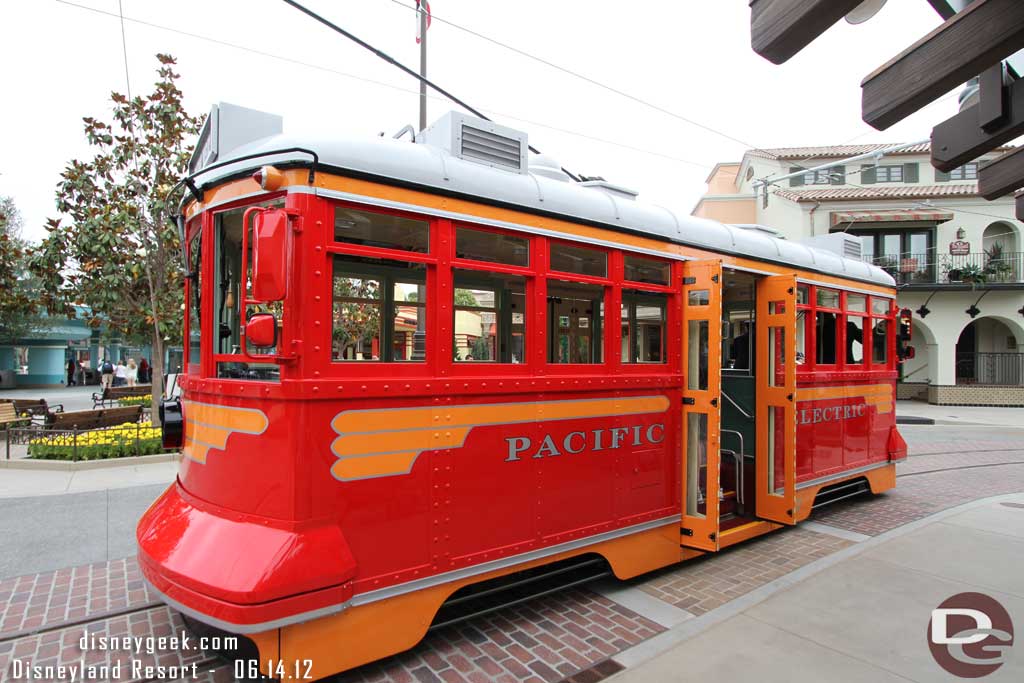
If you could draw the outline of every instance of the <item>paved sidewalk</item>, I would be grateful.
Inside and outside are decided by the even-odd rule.
[[[1024,494],[1018,493],[981,500],[948,510],[860,542],[795,571],[740,598],[680,624],[612,658],[615,664],[626,669],[608,680],[620,683],[636,682],[732,680],[785,681],[917,681],[956,680],[939,668],[930,653],[926,637],[931,611],[948,598],[962,592],[983,592],[1003,604],[1019,630],[1024,622],[1024,581],[1020,578],[1024,559]],[[986,681],[1024,681],[1024,655],[1012,652],[1008,662]]]
[[[63,495],[56,500],[51,496],[37,496],[25,498],[10,498],[3,500],[0,528],[3,550],[0,554],[0,579],[107,561],[134,555],[136,550],[135,530],[139,517],[166,488],[165,483]]]
[[[934,420],[935,424],[946,425],[960,424],[965,425],[980,425],[1024,428],[1024,408],[1016,407],[964,406],[948,406],[934,405],[914,400],[898,400],[896,404],[896,417],[926,418]]]
[[[66,470],[24,469],[0,466],[0,499],[33,496],[46,496],[154,485],[158,484],[165,487],[175,480],[179,462],[169,461],[92,469]]]

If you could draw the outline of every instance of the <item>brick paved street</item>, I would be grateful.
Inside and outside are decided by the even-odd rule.
[[[705,556],[653,574],[638,581],[637,585],[646,593],[696,615],[702,614],[807,564],[851,545],[850,541],[800,528],[782,530],[729,548],[713,556]]]
[[[957,426],[905,427],[911,457],[899,466],[898,488],[881,496],[854,498],[813,513],[812,525],[787,529],[631,581],[615,584],[675,610],[684,618],[703,615],[798,569],[857,543],[857,534],[874,535],[967,501],[1024,489],[1024,440],[1019,430]],[[594,683],[622,668],[611,658],[667,629],[640,606],[634,610],[588,588],[576,588],[432,632],[414,649],[334,678],[335,683],[378,682],[429,683],[487,682]],[[155,602],[145,589],[135,559],[122,559],[20,577],[0,579],[0,682],[9,679],[11,660],[18,657],[37,665],[81,663],[83,656],[77,644],[85,628],[98,635],[169,635],[181,629],[180,617]],[[85,662],[106,666],[125,665],[120,680],[131,680],[130,667],[133,656],[142,665],[178,666],[201,663],[198,680],[210,683],[232,680],[232,667],[200,651],[175,649],[148,655],[117,651],[85,653]],[[87,625],[60,627],[70,621],[86,621]],[[105,617],[109,612],[132,612]]]

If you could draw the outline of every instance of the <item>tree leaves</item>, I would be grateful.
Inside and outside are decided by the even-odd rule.
[[[85,138],[96,154],[90,159],[72,159],[66,165],[56,189],[56,207],[64,217],[47,222],[48,237],[30,255],[29,264],[44,286],[44,303],[51,314],[72,312],[71,303],[87,305],[94,317],[89,324],[103,323],[129,340],[150,341],[155,351],[162,348],[165,335],[180,344],[182,334],[180,308],[183,298],[178,254],[179,238],[173,219],[178,197],[168,198],[166,192],[184,173],[202,120],[185,112],[171,55],[158,55],[158,77],[151,95],[129,98],[117,92],[110,93],[113,110],[111,122],[88,116],[82,118]]]

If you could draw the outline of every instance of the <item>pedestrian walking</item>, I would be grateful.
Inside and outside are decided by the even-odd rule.
[[[101,384],[104,389],[110,388],[113,384],[115,371],[114,364],[106,357],[100,365],[101,380]]]
[[[77,365],[73,358],[68,360],[68,364],[66,369],[67,373],[67,380],[66,385],[70,387],[76,385],[76,381],[75,376],[77,369]]]
[[[135,386],[137,382],[139,370],[133,358],[129,358],[126,368],[126,382],[127,386]]]
[[[124,386],[127,381],[127,368],[124,360],[122,358],[116,366],[114,372],[114,379],[113,386],[115,387]]]
[[[144,384],[147,383],[151,383],[150,372],[150,365],[147,359],[144,357],[140,359],[139,368],[139,382]]]

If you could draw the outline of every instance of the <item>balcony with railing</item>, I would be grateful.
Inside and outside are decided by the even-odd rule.
[[[900,285],[972,285],[1024,284],[1024,252],[1004,252],[994,256],[984,251],[959,255],[937,254],[906,254],[901,257],[885,256],[874,258],[871,262],[890,273]]]
[[[962,352],[956,354],[956,381],[958,385],[967,384],[1018,386],[1024,385],[1024,353],[1014,352]]]

